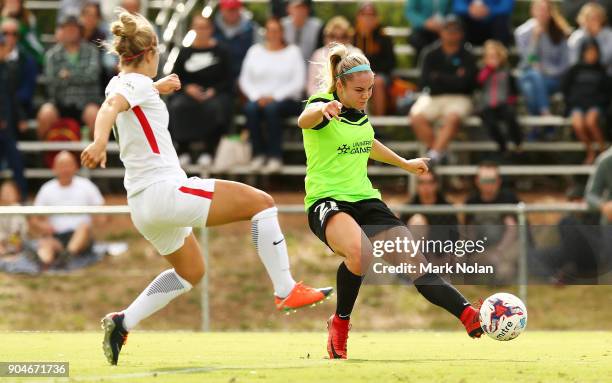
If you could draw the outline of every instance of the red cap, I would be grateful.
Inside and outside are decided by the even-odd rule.
[[[237,9],[242,7],[242,3],[241,0],[221,0],[219,5],[221,9]]]

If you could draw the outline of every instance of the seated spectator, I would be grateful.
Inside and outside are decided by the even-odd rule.
[[[77,256],[91,248],[93,244],[92,219],[90,215],[53,215],[49,216],[37,216],[32,219],[32,227],[42,235],[37,252],[40,261],[43,265],[50,266],[66,261],[68,257]],[[87,179],[76,175],[79,167],[73,154],[63,151],[58,154],[55,158],[53,169],[56,178],[45,183],[38,192],[34,201],[34,206],[98,206],[104,204],[104,200],[97,186]]]
[[[28,225],[25,216],[21,215],[5,215],[0,217],[0,256],[14,255],[20,252],[23,247],[23,243],[26,238],[28,230]],[[21,198],[16,184],[12,181],[4,181],[0,186],[0,206],[16,206],[20,205]]]
[[[598,0],[594,1],[588,0],[561,0],[561,6],[564,17],[568,20],[576,20],[577,17],[582,7],[587,3],[592,2],[597,3],[602,5],[606,11],[606,14],[612,14],[612,0]]]
[[[287,11],[288,15],[282,19],[282,23],[284,31],[284,37],[287,44],[292,44],[299,47],[305,60],[312,56],[313,52],[322,45],[322,24],[321,20],[315,17],[311,16],[311,10],[309,2],[304,0],[289,0],[287,7]]]
[[[80,15],[80,20],[83,30],[83,39],[97,46],[102,51],[104,51],[104,47],[100,44],[105,41],[107,38],[106,28],[102,28],[102,20],[100,6],[97,2],[86,2],[83,6],[79,13]]]
[[[608,274],[612,268],[612,226],[610,225],[612,222],[612,148],[609,148],[598,156],[595,162],[595,172],[591,174],[587,183],[585,198],[590,208],[597,211],[601,212],[601,231],[599,236],[601,240],[598,262],[598,269]]]
[[[533,0],[531,7],[532,18],[524,23],[515,30],[515,37],[517,49],[520,56],[520,65],[519,86],[524,97],[529,114],[534,115],[547,115],[551,114],[549,96],[559,90],[561,77],[568,66],[568,55],[567,38],[571,30],[565,20],[560,14],[556,6],[549,0]]]
[[[116,56],[107,54],[107,50],[104,44],[107,39],[108,26],[103,23],[99,4],[95,2],[86,2],[80,13],[80,20],[83,27],[83,39],[98,48],[100,56],[100,83],[106,85],[110,79],[118,73],[117,62]]]
[[[499,282],[508,281],[515,273],[518,253],[517,242],[517,221],[514,215],[506,213],[486,213],[466,214],[466,223],[476,239],[482,240],[486,238],[487,261],[495,266],[495,276]],[[488,162],[479,165],[475,181],[477,190],[467,199],[466,204],[471,205],[506,204],[516,204],[520,201],[513,192],[502,188],[502,181],[497,164]]]
[[[595,38],[599,44],[600,50],[600,60],[609,74],[612,74],[612,29],[606,25],[607,21],[607,15],[604,7],[594,2],[589,2],[582,7],[577,18],[579,28],[572,33],[568,41],[570,64],[577,64],[580,60],[581,47],[584,40],[591,38]]]
[[[324,46],[315,51],[309,61],[308,66],[307,94],[315,94],[320,88],[321,83],[325,80],[324,68],[326,59],[329,51],[329,45],[335,42],[343,44],[349,48],[357,49],[351,46],[354,31],[348,20],[342,16],[335,16],[328,21],[324,28]]]
[[[243,62],[247,52],[257,39],[257,26],[252,19],[250,13],[244,9],[240,0],[221,0],[219,4],[219,11],[214,20],[215,28],[215,33],[214,38],[229,50],[231,60],[230,62],[232,77],[236,81],[240,74]]]
[[[267,165],[261,170],[265,173],[279,172],[282,167],[282,129],[283,119],[300,113],[306,74],[305,63],[299,48],[294,45],[288,45],[284,42],[282,25],[278,19],[271,18],[266,21],[265,41],[250,48],[245,58],[239,80],[239,84],[242,91],[249,100],[245,106],[246,124],[249,131],[252,147],[253,159],[251,165],[252,169],[262,169],[267,157]],[[266,143],[263,126],[266,122],[268,139]]]
[[[287,7],[291,0],[269,0],[269,6],[270,15],[276,18],[281,19],[287,16]],[[311,9],[311,15],[312,13],[312,0],[303,0]]]
[[[37,116],[39,137],[43,140],[52,126],[61,118],[70,118],[83,123],[89,128],[89,132],[93,134],[94,122],[99,109],[100,93],[100,68],[99,53],[96,47],[82,39],[81,26],[80,21],[74,15],[63,19],[58,28],[62,39],[47,52],[44,72],[47,79],[47,88],[51,101],[43,105],[40,109]]]
[[[522,134],[521,129],[517,121],[515,104],[517,99],[517,90],[516,83],[508,63],[508,51],[499,41],[489,40],[484,45],[484,67],[478,75],[478,82],[482,89],[481,108],[481,115],[483,124],[493,139],[498,143],[499,149],[504,154],[507,150],[506,139],[499,124],[505,124],[509,135],[516,146],[516,150],[520,151],[522,140]]]
[[[15,63],[7,62],[7,58],[11,52],[5,43],[4,35],[0,34],[0,166],[5,159],[13,174],[13,179],[17,182],[22,196],[27,196],[27,182],[25,176],[23,160],[21,153],[17,147],[17,131],[16,127],[17,123],[21,118],[19,104],[16,98],[17,86],[16,82],[18,78],[15,74]]]
[[[27,9],[23,4],[23,0],[5,0],[0,2],[0,16],[2,19],[11,18],[18,20],[19,24],[19,34],[21,38],[19,42],[22,47],[35,58],[38,65],[42,65],[45,52],[44,48],[39,38],[35,15]]]
[[[413,233],[413,237],[420,238],[420,235],[416,235],[417,232],[429,240],[439,240],[443,241],[455,238],[450,238],[452,232],[457,230],[458,220],[456,214],[417,214],[403,213],[399,218],[408,225]],[[450,205],[440,190],[439,180],[437,174],[430,172],[416,177],[417,187],[417,194],[406,204],[410,206],[423,206]]]
[[[182,165],[192,163],[192,153],[194,144],[200,146],[200,152],[197,163],[203,166],[209,166],[220,139],[227,129],[231,121],[232,95],[232,83],[229,53],[213,39],[214,26],[212,21],[198,14],[193,17],[191,27],[197,34],[191,46],[181,48],[172,72],[177,74],[181,80],[182,87],[180,91],[172,96],[169,106],[171,117],[171,126],[173,139],[178,143],[178,152]]]
[[[587,184],[585,198],[590,208],[601,212],[602,216],[602,223],[608,225],[612,223],[612,148],[609,148],[598,156],[595,162],[595,172],[590,176]]]
[[[360,7],[357,13],[355,30],[354,45],[362,51],[370,62],[372,70],[375,74],[374,87],[372,91],[372,96],[370,100],[369,110],[371,115],[385,115],[387,108],[387,89],[391,82],[391,75],[396,66],[396,60],[394,52],[393,42],[390,37],[384,34],[376,8],[371,2],[365,2]]]
[[[27,120],[33,111],[33,101],[38,72],[38,68],[34,58],[23,48],[18,43],[19,39],[19,23],[14,19],[8,18],[1,21],[0,28],[5,40],[6,58],[6,62],[10,73],[8,78],[16,80],[16,100],[17,104],[13,107],[19,111],[19,118],[16,122],[20,133],[27,131]]]
[[[452,13],[452,0],[440,0],[436,1],[424,0],[406,0],[404,11],[405,18],[409,21],[411,29],[409,40],[410,44],[415,48],[417,59],[422,51],[427,46],[439,39],[439,34],[445,17]]]
[[[549,277],[557,284],[566,284],[570,283],[583,284],[597,284],[596,278],[599,272],[605,273],[606,270],[598,270],[599,254],[602,249],[602,229],[598,227],[600,220],[600,211],[571,212],[562,217],[556,228],[559,239],[558,245],[532,249],[528,255],[528,267],[530,274]],[[585,189],[584,185],[576,185],[567,192],[568,203],[584,203],[584,195]]]
[[[562,84],[562,89],[567,110],[571,118],[573,129],[576,135],[585,146],[586,152],[585,164],[592,164],[599,153],[605,149],[605,138],[600,126],[600,119],[610,100],[610,88],[612,84],[609,77],[600,61],[600,52],[599,45],[594,38],[583,40],[581,53],[579,62],[571,67],[565,75]],[[594,140],[598,145],[598,149],[594,151],[592,145]]]
[[[99,5],[100,1],[98,0],[60,0],[59,8],[57,14],[57,22],[61,21],[66,17],[70,15],[79,15],[82,11],[86,4],[90,3],[94,3]]]
[[[149,8],[149,0],[105,0],[100,2],[103,17],[108,23],[116,19],[116,14],[115,12],[118,6],[119,7],[123,8],[132,13],[139,13],[147,17]]]
[[[463,43],[463,30],[460,20],[453,16],[449,16],[445,21],[441,34],[440,42],[430,47],[427,51],[423,52],[423,59],[421,65],[421,86],[423,93],[417,100],[410,112],[413,128],[416,136],[428,149],[427,156],[435,164],[444,159],[447,146],[459,129],[462,119],[467,117],[471,114],[473,107],[471,98],[476,82],[477,67],[475,58]],[[442,125],[437,135],[434,135],[433,124],[440,120]]]
[[[510,23],[510,19],[514,5],[514,0],[454,0],[453,5],[453,12],[461,17],[465,23],[467,41],[475,45],[481,45],[487,40],[492,39],[500,41],[505,45],[509,45],[512,39]]]

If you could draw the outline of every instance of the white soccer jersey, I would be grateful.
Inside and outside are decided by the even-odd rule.
[[[116,94],[122,95],[129,103],[130,109],[119,114],[116,120],[115,135],[120,147],[120,157],[126,169],[124,184],[128,197],[132,196],[153,184],[162,181],[187,179],[187,176],[181,167],[168,129],[169,115],[166,105],[161,99],[158,91],[154,88],[152,79],[141,74],[133,73],[121,73],[110,80],[105,92],[106,97]]]

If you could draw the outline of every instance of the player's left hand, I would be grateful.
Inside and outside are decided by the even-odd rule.
[[[88,168],[96,168],[99,164],[102,168],[106,167],[107,154],[106,153],[106,145],[98,143],[94,141],[85,148],[81,154],[81,164]]]
[[[429,165],[430,158],[415,158],[417,159],[405,160],[403,168],[407,171],[413,174],[419,175],[426,174],[429,170]]]
[[[156,81],[155,84],[156,89],[158,90],[160,94],[169,94],[175,92],[181,88],[181,83],[178,75],[173,73]]]

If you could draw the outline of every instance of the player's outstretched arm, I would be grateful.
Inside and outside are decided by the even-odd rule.
[[[129,104],[125,97],[118,94],[114,94],[106,99],[102,105],[96,117],[94,132],[94,141],[85,148],[81,155],[81,164],[89,168],[94,168],[99,165],[104,169],[106,166],[106,149],[108,142],[110,133],[115,122],[118,114],[129,109]]]
[[[414,174],[423,174],[429,172],[428,165],[429,158],[419,158],[407,160],[397,154],[376,139],[374,139],[370,154],[370,158],[376,161],[392,165],[400,168]]]
[[[330,120],[337,117],[342,109],[342,104],[338,101],[334,100],[326,103],[319,102],[308,105],[298,118],[298,126],[302,129],[309,129],[313,128],[322,122],[324,118]]]

